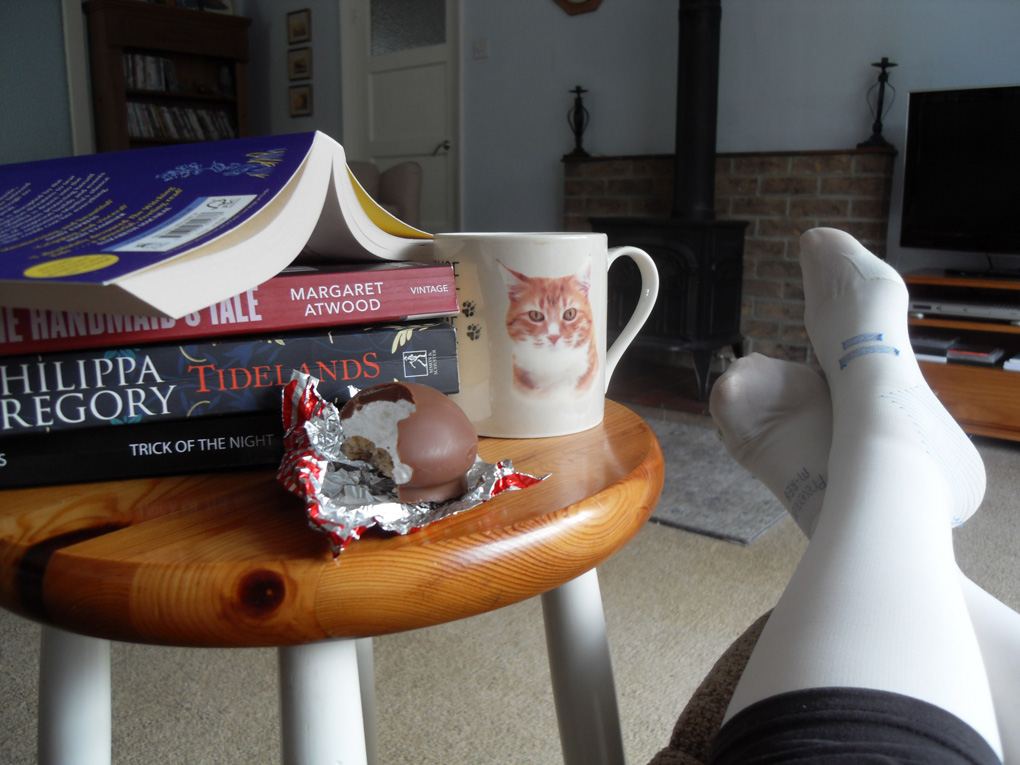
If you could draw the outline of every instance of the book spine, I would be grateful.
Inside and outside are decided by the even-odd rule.
[[[350,385],[358,389],[377,383],[395,380],[420,382],[447,394],[459,391],[455,330],[450,323],[438,321],[432,323],[384,325],[327,332],[246,337],[234,340],[206,340],[184,345],[164,344],[124,349],[96,349],[0,359],[0,434],[4,435],[178,419],[247,412],[280,412],[282,389],[295,369],[321,379],[320,390],[324,397],[344,402],[351,396]]]
[[[280,413],[257,413],[146,423],[130,427],[91,428],[0,437],[0,489],[124,479],[212,471],[278,467],[283,454],[282,422]]]
[[[424,266],[420,267],[361,270],[317,270],[282,274],[251,290],[179,319],[4,307],[0,311],[0,356],[155,342],[326,327],[358,325],[455,315],[458,310],[453,271],[450,266]]]

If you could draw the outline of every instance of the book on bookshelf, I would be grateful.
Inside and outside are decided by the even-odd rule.
[[[126,52],[122,54],[125,87],[129,89],[157,91],[176,91],[180,89],[177,79],[175,67],[171,58],[161,55]]]
[[[260,285],[302,256],[302,261],[325,263],[380,260],[431,260],[431,236],[398,220],[370,198],[351,173],[342,147],[322,132],[311,132],[173,145],[0,166],[0,305],[27,308],[163,316],[177,319]]]
[[[284,454],[282,416],[278,411],[140,423],[125,427],[96,427],[0,437],[0,489],[124,479],[188,473],[277,467]]]
[[[178,319],[58,310],[0,307],[0,356],[156,342],[261,333],[427,319],[456,315],[458,308],[452,266],[402,262],[380,262],[322,266],[290,266],[263,284]]]
[[[410,323],[239,337],[231,340],[207,339],[184,344],[164,343],[119,349],[99,348],[0,358],[0,436],[101,426],[126,427],[133,423],[163,421],[247,412],[280,412],[281,391],[295,369],[320,378],[322,395],[344,403],[351,395],[349,387],[361,388],[384,381],[407,380],[432,386],[445,394],[460,390],[454,325],[439,319],[433,322]]]
[[[140,102],[128,102],[126,106],[127,112],[129,135],[134,138],[151,138],[196,141],[210,141],[237,138],[237,129],[224,109],[159,105]]]

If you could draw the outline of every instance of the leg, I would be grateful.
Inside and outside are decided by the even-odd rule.
[[[828,387],[823,377],[805,366],[769,358],[757,353],[734,361],[713,386],[710,399],[710,411],[719,430],[720,437],[732,457],[767,486],[790,513],[806,536],[811,536],[820,509],[828,472],[827,465],[832,439],[832,410]]]
[[[314,765],[318,763],[341,762],[345,765],[366,765],[367,758],[356,640],[330,640],[322,642],[278,649],[281,714],[282,761],[291,765]]]
[[[1005,763],[1020,763],[1020,658],[1020,615],[985,591],[960,572],[959,577],[972,622],[975,629],[989,679],[1003,746],[1003,755]]]
[[[832,414],[828,388],[821,377],[805,366],[753,354],[731,366],[717,382],[712,392],[711,411],[727,449],[733,458],[772,490],[810,539],[820,509],[828,475],[827,462],[831,444]],[[1006,763],[1020,763],[1020,660],[1020,615],[980,588],[960,570],[958,577],[981,651],[992,694]],[[976,511],[976,506],[960,505],[953,508],[952,525],[960,524]]]
[[[935,705],[967,723],[998,752],[998,734],[984,666],[958,579],[947,517],[961,497],[983,494],[983,468],[972,446],[925,385],[910,348],[906,330],[906,291],[896,272],[840,231],[814,230],[803,237],[801,262],[805,277],[806,327],[829,383],[833,406],[833,441],[828,463],[828,482],[812,540],[759,641],[731,703],[730,716],[759,701],[793,690],[830,687],[864,688],[905,695]]]
[[[695,370],[699,401],[703,401],[707,400],[710,374],[712,351],[707,349],[695,349],[691,351],[693,364]]]
[[[542,596],[542,601],[552,682],[565,765],[606,765],[624,762],[622,741],[602,603],[596,570],[592,570]]]
[[[106,640],[93,638],[63,631],[53,627],[42,626],[39,698],[38,761],[46,765],[57,764],[108,765],[111,761],[111,736],[112,732],[110,643]]]

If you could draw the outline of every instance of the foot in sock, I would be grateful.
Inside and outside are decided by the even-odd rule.
[[[752,354],[735,361],[714,384],[710,399],[710,411],[730,455],[769,488],[791,514],[806,537],[811,538],[824,495],[831,438],[832,416],[828,387],[821,376],[805,365]],[[1020,670],[1015,659],[1020,645],[1020,616],[959,572],[959,578],[987,669],[998,718],[1006,762],[1020,762],[1020,728],[1010,716],[1010,711],[1020,708]],[[956,507],[957,525],[970,517],[977,507]]]
[[[802,236],[800,260],[804,278],[805,326],[826,377],[832,403],[832,441],[828,459],[825,494],[810,542],[758,641],[730,702],[729,717],[757,702],[791,690],[831,687],[865,688],[907,695],[940,707],[971,725],[998,752],[999,736],[986,670],[959,580],[947,521],[962,497],[981,499],[985,474],[976,451],[927,387],[908,343],[906,287],[896,272],[843,232],[817,228]],[[962,473],[958,463],[971,463]]]
[[[830,301],[842,299],[845,314],[863,306],[866,315],[884,323],[892,332],[874,330],[882,324],[862,324],[855,329],[857,344],[845,349],[840,341],[837,356],[826,365],[836,377],[862,355],[893,362],[872,383],[882,386],[880,395],[912,423],[914,437],[935,446],[928,451],[947,476],[953,492],[951,524],[960,525],[975,512],[984,494],[984,469],[976,450],[924,383],[906,337],[906,292],[901,279],[891,267],[871,255],[849,235],[830,229],[815,229],[804,235],[805,280],[814,280],[807,297],[813,325],[817,326]],[[753,354],[734,363],[714,385],[709,407],[730,455],[775,493],[808,537],[813,530],[828,475],[827,465],[832,431],[832,413],[829,390],[824,380],[805,366]]]
[[[912,454],[930,465],[921,469],[927,480],[915,475],[916,486],[944,479],[951,494],[950,513],[966,515],[980,504],[985,488],[984,466],[974,446],[933,394],[925,382],[910,346],[907,324],[907,290],[898,273],[845,232],[818,227],[802,235],[800,260],[805,288],[805,326],[828,383],[833,406],[833,430],[841,433],[846,449],[832,448],[828,478],[833,479],[835,466],[852,471],[880,459],[874,449],[881,445],[891,453]]]
[[[806,535],[810,537],[820,509],[826,483],[828,457],[832,439],[832,410],[828,388],[824,379],[807,366],[779,360],[754,353],[733,362],[713,386],[709,403],[710,411],[729,454],[743,467],[764,483],[790,513]]]
[[[755,353],[733,362],[714,384],[710,397],[710,412],[730,456],[764,484],[784,506],[807,537],[811,536],[821,506],[828,475],[827,464],[832,435],[832,412],[830,394],[824,378],[806,365],[774,359]],[[962,525],[977,509],[973,493],[964,492],[959,498],[961,505],[954,507],[952,526]]]

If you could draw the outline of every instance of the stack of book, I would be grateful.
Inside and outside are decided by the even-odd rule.
[[[400,222],[370,200],[348,171],[342,148],[320,132],[179,146],[0,167],[0,415],[0,488],[278,465],[282,452],[281,391],[295,369],[320,378],[322,395],[342,401],[358,388],[388,380],[414,380],[451,394],[459,389],[455,335],[447,318],[458,311],[452,266],[431,263],[431,237]]]

